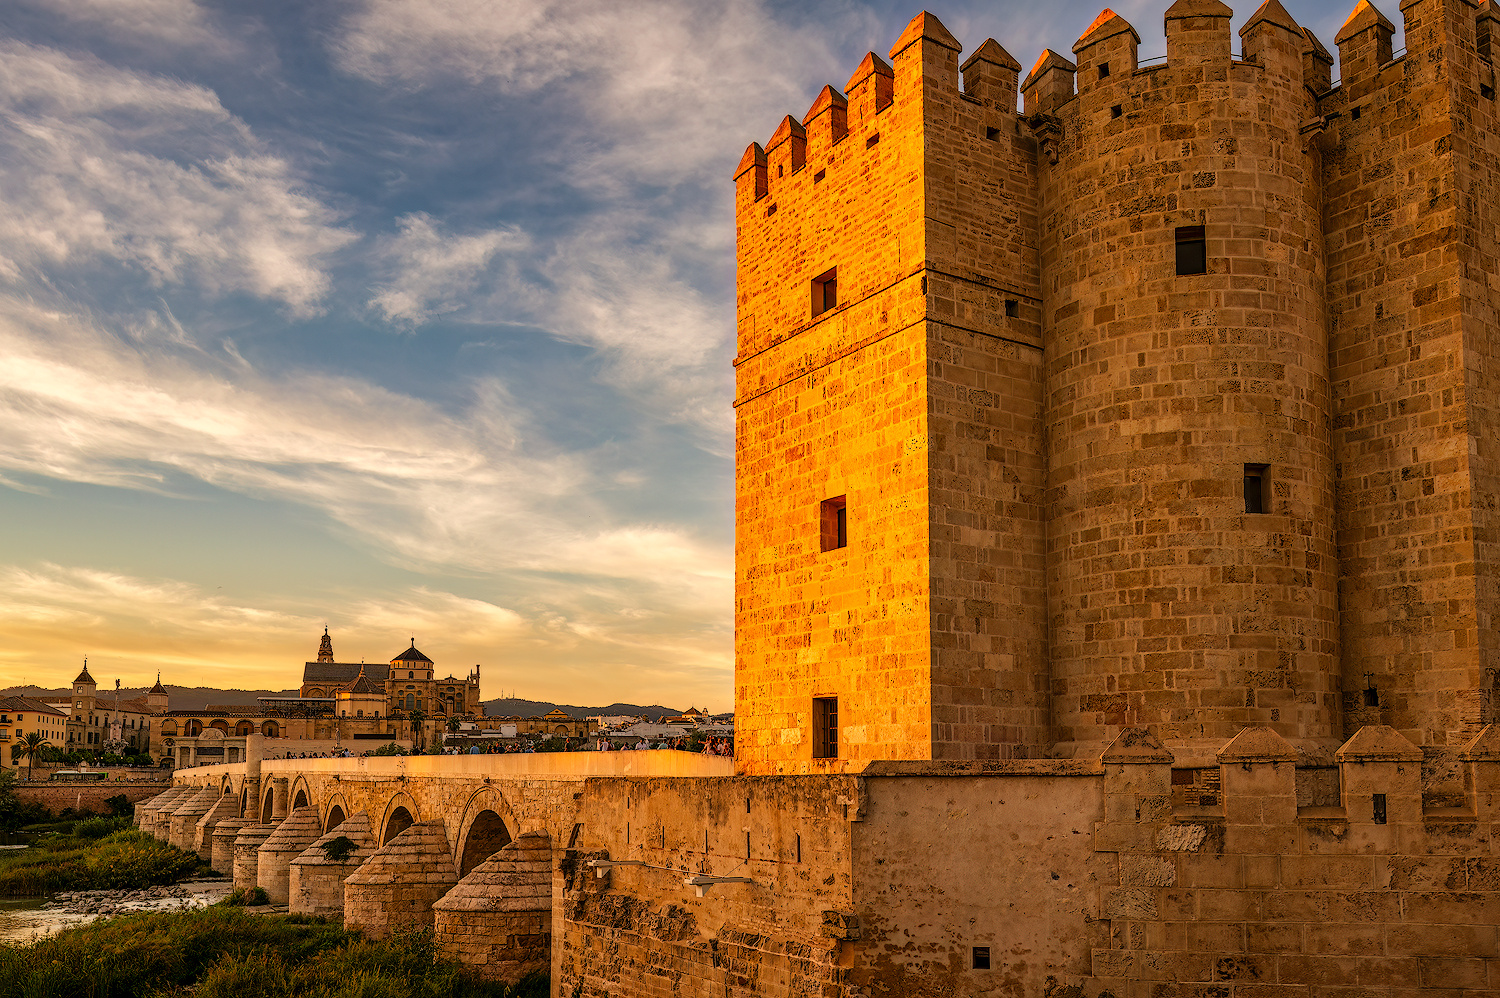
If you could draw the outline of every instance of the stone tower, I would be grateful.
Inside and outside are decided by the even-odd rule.
[[[1198,761],[1248,725],[1266,725],[1316,758],[1364,724],[1390,724],[1422,747],[1438,784],[1457,748],[1497,715],[1494,613],[1499,595],[1500,395],[1493,288],[1500,286],[1493,170],[1499,154],[1491,45],[1500,10],[1459,0],[1407,0],[1405,57],[1392,54],[1392,24],[1363,0],[1337,35],[1341,82],[1322,43],[1270,0],[1232,38],[1229,9],[1217,0],[1180,0],[1165,12],[1167,58],[1141,62],[1134,28],[1108,9],[1074,42],[1071,59],[1047,49],[1028,73],[993,39],[959,65],[960,43],[929,13],[912,20],[885,61],[870,53],[842,93],[827,86],[804,118],[785,118],[765,148],[752,143],[735,174],[738,248],[736,709],[739,765],[749,773],[856,770],[872,759],[983,759],[1094,755],[1126,728],[1149,727],[1184,762]]]
[[[327,627],[325,624],[325,632],[321,639],[316,661],[330,663],[334,662],[334,655],[331,642]]]

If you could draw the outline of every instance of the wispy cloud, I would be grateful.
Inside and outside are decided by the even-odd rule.
[[[422,323],[440,314],[458,311],[469,305],[472,294],[497,253],[522,251],[530,247],[530,240],[516,226],[502,226],[475,233],[455,234],[444,232],[427,213],[414,213],[398,219],[399,233],[379,239],[375,253],[381,260],[388,276],[387,282],[378,286],[370,304],[389,320]]]
[[[313,310],[329,290],[326,258],[355,237],[339,225],[336,213],[303,186],[286,160],[264,149],[245,124],[227,112],[210,89],[166,78],[136,73],[40,46],[0,42],[0,276],[14,280],[61,268],[84,268],[107,260],[135,271],[157,286],[191,282],[209,292],[242,291],[280,301],[303,313]]]

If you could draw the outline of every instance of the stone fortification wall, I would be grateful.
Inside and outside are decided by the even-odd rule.
[[[1298,125],[1313,113],[1313,96],[1303,83],[1300,28],[1269,5],[1243,29],[1243,58],[1231,57],[1230,9],[1221,4],[1184,0],[1166,11],[1166,63],[1138,67],[1136,33],[1120,16],[1100,17],[1073,47],[1078,69],[1059,56],[1042,62],[1022,87],[1038,130],[1053,133],[1055,153],[1041,162],[1049,497],[1049,604],[1052,621],[1053,717],[1058,754],[1093,757],[1124,728],[1147,725],[1187,752],[1209,753],[1247,724],[1265,724],[1309,748],[1335,745],[1340,734],[1336,591],[1319,162],[1299,138]],[[1206,273],[1178,274],[1178,233],[1189,226],[1203,228]],[[1266,466],[1265,513],[1246,513],[1245,467]]]
[[[667,994],[708,997],[738,992],[767,995],[847,995],[848,963],[842,958],[857,929],[853,908],[850,829],[865,805],[854,777],[784,777],[705,780],[596,780],[586,785],[578,835],[561,857],[557,898],[563,915],[554,930],[553,993],[591,998],[627,994]],[[703,897],[683,880],[696,874],[749,878],[750,883],[725,883],[707,887]],[[617,863],[600,878],[590,859]]]
[[[1407,47],[1403,57],[1392,59],[1392,25],[1372,7],[1358,9],[1337,36],[1342,84],[1319,104],[1329,123],[1327,228],[1340,544],[1344,573],[1341,591],[1347,731],[1372,723],[1390,723],[1429,751],[1431,769],[1450,794],[1460,789],[1458,749],[1497,714],[1493,614],[1498,588],[1494,496],[1500,469],[1493,441],[1500,414],[1490,358],[1495,357],[1496,206],[1493,194],[1496,118],[1489,40],[1495,14],[1457,0],[1419,0],[1402,5]]]
[[[965,64],[966,93],[959,90],[958,44],[936,18],[923,14],[896,41],[889,65],[871,52],[842,94],[826,87],[801,125],[787,117],[764,153],[752,144],[737,174],[739,289],[737,560],[737,749],[746,772],[827,772],[877,759],[998,757],[1039,752],[1047,733],[1040,423],[1040,337],[1034,207],[1034,142],[1000,94],[1015,80],[1015,62],[994,42]],[[838,698],[842,745],[836,761],[816,759],[811,713],[814,698]],[[848,546],[831,546],[825,504],[844,502]],[[837,304],[825,312],[810,296],[829,271],[838,273]]]
[[[171,785],[163,783],[132,782],[120,784],[86,784],[16,785],[16,796],[23,802],[34,801],[55,814],[67,808],[103,813],[109,813],[108,799],[123,794],[131,804],[137,804],[161,793]]]

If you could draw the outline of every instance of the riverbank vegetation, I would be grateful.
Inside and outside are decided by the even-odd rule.
[[[0,852],[0,897],[35,897],[63,891],[98,889],[134,889],[174,883],[207,869],[196,854],[183,851],[129,827],[129,818],[97,818],[60,822],[35,837],[29,849]]]
[[[24,998],[158,998],[169,995],[196,998],[519,998],[546,998],[548,987],[546,977],[533,977],[515,987],[479,980],[459,965],[436,957],[431,932],[402,935],[390,940],[370,941],[325,919],[306,916],[255,916],[236,908],[216,906],[195,911],[121,916],[73,929],[25,946],[0,946],[0,996]]]

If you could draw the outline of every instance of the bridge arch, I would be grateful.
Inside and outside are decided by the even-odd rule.
[[[514,840],[521,832],[519,823],[504,796],[492,786],[484,786],[475,791],[470,797],[462,813],[455,840],[455,863],[461,878],[468,875],[474,868]]]
[[[220,786],[220,796],[226,796],[235,793],[232,777],[226,774],[222,778]]]
[[[348,803],[341,794],[336,793],[329,799],[323,820],[323,833],[327,834],[344,822],[348,817],[350,812]]]
[[[289,795],[290,806],[288,811],[313,806],[315,798],[305,776],[299,775],[293,783]]]
[[[271,823],[274,804],[274,787],[268,782],[264,789],[259,817],[260,823]]]
[[[381,818],[378,828],[378,841],[382,847],[398,834],[420,819],[420,812],[414,800],[405,791],[397,794],[389,801]]]

